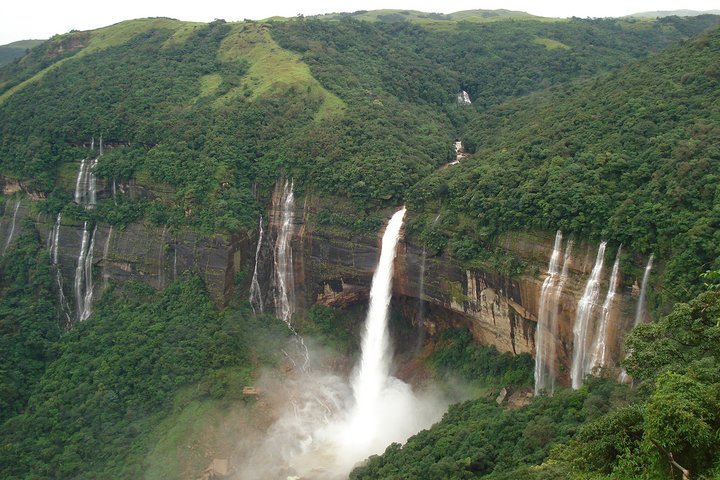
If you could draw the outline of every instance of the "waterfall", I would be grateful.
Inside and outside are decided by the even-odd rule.
[[[87,190],[88,201],[87,202],[90,207],[96,205],[96,175],[93,173],[96,167],[99,159],[99,156],[91,162],[88,174],[88,192]],[[102,152],[102,146],[100,151]]]
[[[584,376],[588,373],[588,351],[592,333],[591,324],[592,314],[598,300],[600,287],[600,279],[602,272],[606,242],[602,241],[600,244],[594,266],[578,305],[573,331],[574,336],[573,355],[571,370],[572,388],[577,389],[582,385]]]
[[[58,212],[55,225],[51,234],[51,238],[50,249],[52,264],[57,266],[58,262],[58,257],[59,243],[62,214]]]
[[[277,289],[275,297],[276,316],[291,326],[291,318],[295,308],[293,263],[291,242],[294,229],[294,205],[293,182],[286,179],[281,200],[281,223],[276,242],[275,251],[275,276]]]
[[[90,316],[91,312],[93,288],[92,275],[93,252],[95,239],[96,227],[93,231],[92,237],[88,234],[87,221],[84,224],[80,250],[77,261],[74,282],[74,290],[76,305],[76,318],[80,321],[84,321]]]
[[[404,207],[393,215],[383,236],[380,259],[372,280],[370,295],[370,302],[361,344],[361,358],[357,374],[352,383],[352,390],[356,402],[351,425],[351,438],[357,443],[369,442],[378,434],[377,429],[382,428],[377,421],[377,411],[383,408],[383,392],[389,379],[391,355],[388,327],[388,311],[392,292],[393,264],[396,253],[396,248],[406,210]]]
[[[633,328],[643,322],[645,315],[645,299],[647,291],[647,286],[655,255],[651,254],[645,269],[643,277],[634,320]],[[623,367],[619,375],[618,382],[621,383],[629,383],[631,380],[627,372]],[[629,357],[633,352],[628,352],[626,357]]]
[[[468,93],[466,91],[462,90],[457,96],[457,103],[460,105],[469,105],[472,103]]]
[[[405,211],[404,207],[393,215],[383,234],[380,256],[373,278],[370,293],[370,301],[361,344],[361,356],[349,384],[338,375],[311,371],[299,372],[288,379],[291,391],[287,409],[269,429],[261,448],[253,452],[252,458],[244,465],[240,466],[239,478],[346,478],[357,463],[371,455],[380,453],[392,443],[405,442],[408,437],[440,419],[447,406],[447,402],[431,393],[415,394],[409,385],[390,375],[391,353],[388,325],[388,312],[392,293],[393,265]],[[281,397],[288,398],[288,392],[281,392]]]
[[[612,271],[606,299],[602,307],[601,316],[595,336],[589,370],[591,371],[606,366],[608,337],[608,329],[615,304],[616,291],[619,274],[619,266],[621,247],[618,250]]]
[[[55,270],[56,284],[58,291],[58,298],[60,310],[66,318],[66,325],[68,326],[72,323],[70,307],[67,302],[64,291],[61,267],[59,263],[59,244],[62,218],[62,214],[58,213],[55,224],[52,231],[49,236],[50,240],[50,259]]]
[[[80,204],[82,203],[83,194],[85,190],[85,183],[86,165],[87,159],[83,159],[81,162],[77,177],[76,183],[76,187],[74,195],[74,199],[75,203]]]
[[[6,241],[3,251],[3,255],[4,255],[12,240],[15,232],[17,214],[20,206],[20,199],[16,203],[12,220],[11,228]]]
[[[250,294],[249,301],[254,313],[263,313],[263,303],[261,291],[258,279],[258,264],[260,260],[260,255],[262,244],[264,231],[263,230],[263,218],[261,214],[259,222],[259,232],[258,241],[256,249],[255,264],[250,290]]]
[[[87,319],[92,312],[93,286],[92,270],[93,262],[93,254],[97,229],[97,225],[93,231],[90,242],[90,245],[84,259],[84,278],[85,292],[82,313],[79,320],[83,321]]]
[[[645,299],[647,291],[647,286],[649,278],[650,273],[652,269],[654,255],[651,254],[645,269],[643,277],[635,315],[634,326],[639,325],[644,320],[645,314]]]
[[[103,286],[103,290],[107,289],[110,275],[107,271],[107,262],[110,244],[113,232],[113,225],[111,225],[109,229],[107,238],[103,249],[102,266]]]
[[[556,234],[553,250],[549,261],[548,274],[542,285],[538,313],[537,327],[535,340],[536,346],[535,371],[535,384],[534,391],[535,395],[548,388],[549,379],[553,374],[554,359],[550,352],[554,346],[556,333],[554,329],[553,321],[556,315],[559,293],[556,287],[559,282],[560,272],[558,266],[562,251],[562,233],[559,229]]]
[[[100,146],[99,155],[92,159],[88,157],[82,160],[81,162],[76,181],[76,186],[74,194],[74,199],[75,203],[90,208],[96,205],[97,178],[94,172],[98,163],[100,157],[103,153],[102,138],[100,138]],[[94,151],[94,137],[91,142],[91,151]]]

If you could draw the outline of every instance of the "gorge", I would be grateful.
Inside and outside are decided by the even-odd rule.
[[[16,480],[34,478],[315,478],[674,478],[683,468],[709,479],[719,471],[717,382],[720,248],[717,236],[719,18],[711,15],[650,19],[543,19],[508,11],[472,11],[449,15],[406,11],[363,12],[259,21],[192,23],[157,17],[55,36],[0,71],[0,351],[0,459],[0,477]]]

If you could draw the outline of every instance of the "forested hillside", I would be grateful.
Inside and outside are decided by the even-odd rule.
[[[22,57],[31,49],[37,46],[43,42],[43,40],[20,40],[22,41],[13,42],[9,44],[0,46],[0,66],[10,63]]]
[[[350,478],[480,478],[673,479],[685,467],[699,480],[720,476],[720,322],[720,17],[551,20],[508,12],[471,11],[445,16],[397,10],[303,18],[204,24],[157,18],[128,21],[100,29],[55,36],[0,69],[0,200],[2,204],[0,258],[0,477],[11,479],[80,478],[198,478],[214,457],[231,457],[266,433],[280,400],[251,386],[268,377],[293,383],[301,369],[286,350],[304,334],[322,352],[317,363],[350,377],[360,338],[379,235],[389,211],[405,203],[408,212],[399,254],[407,261],[397,275],[420,277],[418,289],[405,277],[392,285],[414,293],[393,299],[392,327],[399,346],[398,370],[422,384],[435,382],[465,402],[454,405],[439,423],[357,466]],[[621,386],[602,369],[578,391],[559,387],[554,396],[531,397],[537,299],[516,281],[542,289],[546,247],[523,258],[505,246],[511,235],[552,235],[558,230],[586,246],[605,240],[623,248],[621,293],[635,301],[645,259],[652,253],[658,261],[649,295],[654,323],[639,325],[627,339],[623,366],[635,383]],[[290,269],[297,267],[298,305],[293,322],[248,299],[264,263],[266,282],[279,291],[277,237],[289,235]],[[490,315],[496,346],[478,345],[476,332],[456,314],[481,297],[480,314]],[[99,285],[91,315],[69,319],[62,274],[78,305],[93,296],[92,275]],[[93,203],[79,199],[84,165],[97,155],[93,169]],[[523,398],[516,406],[495,400],[503,387]],[[457,165],[454,141],[462,141],[465,155]],[[296,407],[290,387],[276,395]],[[507,340],[495,320],[509,318]],[[424,291],[426,269],[449,278],[430,278]],[[266,291],[265,307],[279,309]],[[473,103],[457,102],[464,90]],[[431,287],[440,301],[431,304]]]
[[[468,146],[476,155],[455,168],[441,171],[417,184],[409,196],[411,205],[427,210],[428,227],[421,233],[431,248],[446,248],[469,261],[481,259],[499,233],[521,229],[567,230],[591,238],[610,240],[637,252],[654,253],[668,259],[665,271],[666,294],[673,300],[684,298],[688,291],[698,292],[697,276],[708,269],[718,268],[718,179],[720,175],[720,132],[717,121],[720,115],[720,30],[715,29],[679,46],[673,47],[645,62],[635,63],[612,74],[580,82],[505,103],[482,113],[467,126]],[[444,213],[442,222],[430,225],[439,208]]]

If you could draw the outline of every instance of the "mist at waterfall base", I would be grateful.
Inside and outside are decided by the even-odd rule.
[[[330,479],[346,478],[354,466],[371,455],[381,453],[393,442],[403,443],[408,437],[439,420],[449,404],[438,392],[430,388],[415,393],[408,384],[390,375],[392,356],[387,325],[388,310],[390,302],[395,250],[405,209],[394,214],[384,233],[380,261],[373,277],[369,305],[362,341],[362,357],[349,378],[335,374],[325,366],[324,353],[307,342],[311,350],[311,367],[284,381],[273,380],[271,375],[259,383],[270,399],[284,398],[286,407],[268,430],[264,439],[239,462],[239,479],[290,479],[297,478]]]

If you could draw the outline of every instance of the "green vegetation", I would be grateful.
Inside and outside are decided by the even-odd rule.
[[[478,345],[474,341],[470,332],[466,329],[445,330],[441,335],[439,343],[428,360],[433,367],[442,374],[458,374],[468,381],[473,381],[485,386],[527,386],[533,383],[533,371],[534,361],[528,354],[514,355],[507,353],[499,354],[494,347]]]
[[[299,19],[281,22],[228,24],[220,20],[205,25],[160,18],[133,20],[90,32],[74,32],[50,39],[16,62],[0,70],[0,173],[23,181],[33,190],[64,199],[74,186],[72,177],[92,138],[103,138],[107,151],[97,167],[103,182],[135,180],[156,195],[151,209],[138,207],[133,218],[154,218],[174,226],[187,225],[201,231],[231,233],[253,226],[274,182],[283,175],[295,177],[298,190],[348,198],[363,217],[404,200],[410,188],[452,158],[451,141],[476,112],[513,97],[613,68],[699,31],[712,23],[714,17],[644,22],[642,28],[628,21],[600,20],[542,21],[529,19],[483,23],[463,21],[475,14],[461,11],[440,30],[413,23],[362,22],[350,17],[334,21]],[[461,110],[454,102],[460,88],[469,91],[475,106]]]
[[[0,46],[0,66],[7,64],[23,56],[31,49],[41,44],[45,40],[21,40],[5,45]]]
[[[611,479],[675,479],[679,469],[670,466],[669,459],[692,472],[693,478],[710,479],[720,473],[720,460],[717,454],[720,443],[720,293],[712,287],[688,303],[677,304],[671,314],[652,324],[640,325],[628,338],[627,370],[635,380],[637,395],[610,379],[591,379],[578,391],[562,389],[552,397],[537,397],[526,407],[508,410],[498,406],[492,398],[480,399],[452,406],[441,422],[409,439],[404,446],[393,444],[380,456],[371,457],[367,464],[352,471],[352,479],[391,479],[412,478],[445,479],[485,478],[494,480],[519,478],[542,479]],[[461,370],[486,379],[486,372],[504,375],[506,381],[514,367],[495,368],[511,359],[483,354],[483,348],[457,341],[465,334],[451,333],[451,339],[459,345],[439,350],[434,361],[460,366]]]
[[[250,380],[249,370],[273,360],[270,352],[277,351],[287,337],[287,328],[264,318],[254,318],[245,311],[218,313],[205,293],[201,282],[193,277],[172,284],[161,294],[141,284],[128,283],[103,296],[92,317],[66,333],[56,345],[57,356],[33,387],[26,409],[0,427],[0,468],[3,478],[135,478],[142,476],[143,460],[152,446],[153,432],[173,409],[210,399],[239,397],[237,390]],[[179,403],[173,407],[173,398],[182,392]]]
[[[47,252],[41,246],[36,232],[31,228],[24,228],[25,233],[11,246],[0,260],[0,352],[0,423],[23,411],[31,391],[29,387],[37,383],[49,362],[53,361],[57,353],[56,343],[60,336],[52,274],[47,261]]]
[[[425,210],[424,227],[418,223],[419,236],[433,242],[427,246],[457,250],[457,244],[467,244],[471,258],[483,259],[482,251],[495,251],[494,241],[504,232],[533,229],[570,232],[583,238],[604,239],[635,251],[668,259],[663,272],[663,301],[676,301],[699,289],[698,275],[706,269],[719,267],[718,208],[720,91],[720,29],[715,29],[697,38],[607,76],[560,87],[525,98],[509,101],[476,117],[467,129],[467,146],[476,152],[472,159],[428,177],[413,188],[408,203],[411,211]],[[442,216],[438,226],[432,222],[442,202]],[[443,236],[432,235],[439,228]]]

